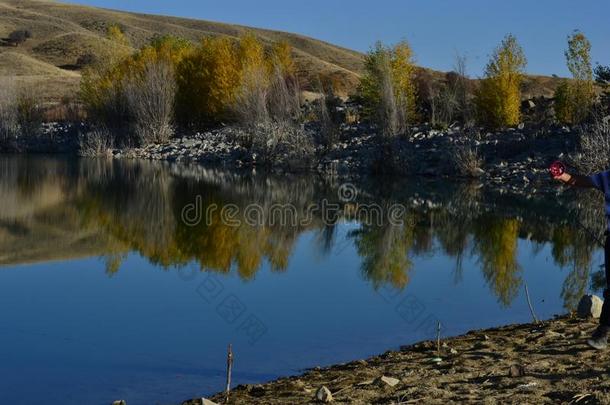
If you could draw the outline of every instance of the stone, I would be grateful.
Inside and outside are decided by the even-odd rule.
[[[600,317],[603,304],[603,300],[599,297],[595,295],[584,295],[579,302],[577,308],[577,315],[582,318],[598,318]]]
[[[218,405],[217,403],[202,397],[203,398],[198,398],[188,401],[183,402],[182,405]]]
[[[399,384],[401,380],[391,377],[386,376],[382,376],[377,379],[377,384],[382,386],[386,386],[393,387]]]
[[[112,405],[126,405],[126,401],[124,400],[117,400],[112,402]]]
[[[316,392],[316,398],[319,402],[328,403],[332,402],[333,398],[332,394],[329,389],[325,386],[321,386]]]

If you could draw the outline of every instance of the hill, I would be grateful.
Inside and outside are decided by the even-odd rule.
[[[297,34],[222,23],[174,17],[133,13],[62,3],[46,0],[0,0],[0,38],[5,38],[16,29],[28,29],[32,34],[32,38],[16,48],[5,43],[0,48],[0,76],[17,76],[17,81],[33,83],[40,94],[50,101],[55,101],[64,96],[73,95],[77,89],[80,75],[74,65],[79,56],[89,52],[100,53],[111,45],[105,37],[107,26],[118,23],[134,48],[139,48],[156,36],[173,34],[196,42],[203,37],[220,35],[238,37],[247,31],[252,31],[264,42],[269,44],[282,40],[291,43],[300,75],[305,85],[311,89],[319,76],[333,78],[339,86],[340,93],[347,94],[355,90],[363,65],[363,57],[361,53]],[[557,81],[553,77],[528,77],[527,95],[551,95]],[[441,72],[431,72],[439,78]]]

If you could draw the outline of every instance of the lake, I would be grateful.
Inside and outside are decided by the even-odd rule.
[[[54,157],[0,156],[0,403],[106,404],[121,398],[129,404],[178,404],[183,400],[224,390],[227,345],[232,344],[235,358],[233,380],[235,384],[262,382],[309,368],[360,359],[421,340],[435,338],[439,322],[441,338],[474,329],[532,321],[524,290],[527,285],[535,314],[542,319],[573,310],[582,294],[600,289],[603,256],[593,239],[605,229],[600,196],[560,190],[553,194],[515,195],[456,180],[364,179],[350,182],[313,176],[275,176],[258,173],[238,173],[195,166],[133,161],[71,160]]]

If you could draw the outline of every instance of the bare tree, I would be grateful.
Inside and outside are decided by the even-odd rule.
[[[269,78],[264,66],[248,67],[243,73],[242,84],[236,98],[233,109],[235,115],[241,126],[250,127],[269,121],[270,118],[267,104],[269,95]]]
[[[407,128],[407,122],[406,109],[403,107],[407,101],[404,96],[396,95],[395,92],[389,55],[386,53],[380,62],[381,86],[381,97],[379,109],[380,122],[382,123],[382,131],[384,136],[391,137],[404,133]]]
[[[5,77],[7,78],[0,78],[0,141],[3,140],[17,136],[19,126],[17,118],[17,90],[15,84],[14,78]]]
[[[174,101],[176,92],[176,82],[173,68],[168,62],[159,61],[147,65],[142,73],[128,78],[124,86],[125,97],[133,131],[140,143],[145,144],[168,141],[173,135],[174,131],[173,122]]]
[[[25,85],[20,88],[17,93],[17,119],[20,135],[33,136],[40,134],[43,121],[43,107],[39,95],[33,86]]]
[[[572,160],[575,166],[581,171],[587,173],[606,170],[610,167],[610,120],[597,111],[594,115],[592,123],[582,127],[580,131],[578,151],[572,156]]]

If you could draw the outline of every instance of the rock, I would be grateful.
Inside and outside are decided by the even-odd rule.
[[[332,402],[333,400],[332,394],[329,389],[325,386],[321,386],[316,392],[316,398],[319,402],[328,403]]]
[[[595,295],[584,295],[579,302],[577,308],[577,316],[584,318],[589,318],[591,317],[596,318],[600,317],[603,304],[603,300],[599,297]]]
[[[509,369],[509,376],[514,378],[515,377],[521,377],[525,375],[525,370],[523,366],[514,364],[516,365],[511,365],[511,367]]]
[[[259,385],[249,386],[248,391],[249,395],[253,396],[254,397],[260,397],[264,396],[266,392],[264,387],[261,385]]]
[[[378,385],[383,386],[388,386],[393,387],[400,383],[400,380],[397,379],[392,377],[384,376],[380,376],[376,381]]]
[[[218,405],[217,403],[212,401],[205,398],[197,398],[192,400],[183,402],[182,405]]]
[[[124,400],[117,400],[112,402],[112,405],[126,405],[126,401]]]

